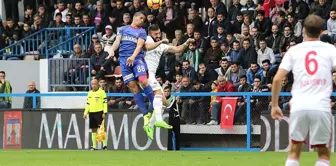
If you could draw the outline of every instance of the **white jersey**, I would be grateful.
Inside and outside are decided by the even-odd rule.
[[[292,88],[292,98],[290,102],[291,106],[291,111],[302,111],[306,110],[321,111],[325,111],[330,112],[331,108],[330,102],[330,98],[332,91],[332,70],[336,65],[336,48],[332,45],[318,41],[308,41],[299,44],[289,49],[285,55],[279,68],[284,69],[288,71],[292,71],[294,76],[294,82]]]
[[[152,50],[146,51],[145,54],[145,61],[148,67],[148,70],[150,74],[155,74],[158,68],[160,61],[161,56],[167,51],[170,46],[166,44],[160,44],[159,46]],[[147,36],[146,43],[146,44],[151,43],[155,43],[151,36]]]

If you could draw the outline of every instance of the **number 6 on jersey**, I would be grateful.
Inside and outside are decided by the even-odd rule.
[[[314,51],[310,51],[306,54],[305,59],[305,68],[307,72],[309,75],[313,75],[317,72],[318,68],[318,63],[315,56],[317,56],[317,53]]]

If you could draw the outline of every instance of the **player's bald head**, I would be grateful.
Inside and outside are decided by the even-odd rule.
[[[92,83],[96,83],[97,85],[98,81],[97,79],[94,79],[90,82]]]
[[[310,38],[318,38],[323,29],[323,27],[325,23],[323,19],[320,16],[316,15],[309,15],[304,21],[304,31],[306,36]]]
[[[98,80],[97,79],[93,79],[91,82],[91,86],[93,90],[98,90],[99,86],[98,85]]]

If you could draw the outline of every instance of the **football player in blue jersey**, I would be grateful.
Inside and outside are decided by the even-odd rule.
[[[149,86],[147,78],[148,78],[147,65],[144,59],[144,49],[149,50],[154,49],[162,43],[168,41],[165,39],[155,43],[149,44],[144,44],[147,37],[146,31],[140,26],[144,23],[146,18],[145,14],[141,12],[136,12],[133,17],[131,25],[124,26],[119,29],[116,39],[112,47],[109,52],[109,58],[113,57],[115,52],[119,47],[119,59],[122,76],[125,84],[129,87],[131,92],[134,94],[134,98],[137,104],[143,115],[144,119],[144,129],[147,135],[150,135],[152,131],[149,126],[149,121],[151,117],[152,113],[148,111],[145,105],[144,99],[140,91],[138,83],[143,87],[144,92],[149,99],[152,104],[154,99],[153,89]]]

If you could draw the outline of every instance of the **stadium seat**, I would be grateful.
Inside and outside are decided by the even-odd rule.
[[[114,73],[112,74],[104,75],[105,78],[120,77],[121,77],[121,73],[120,66],[116,66],[115,70],[114,68]]]

